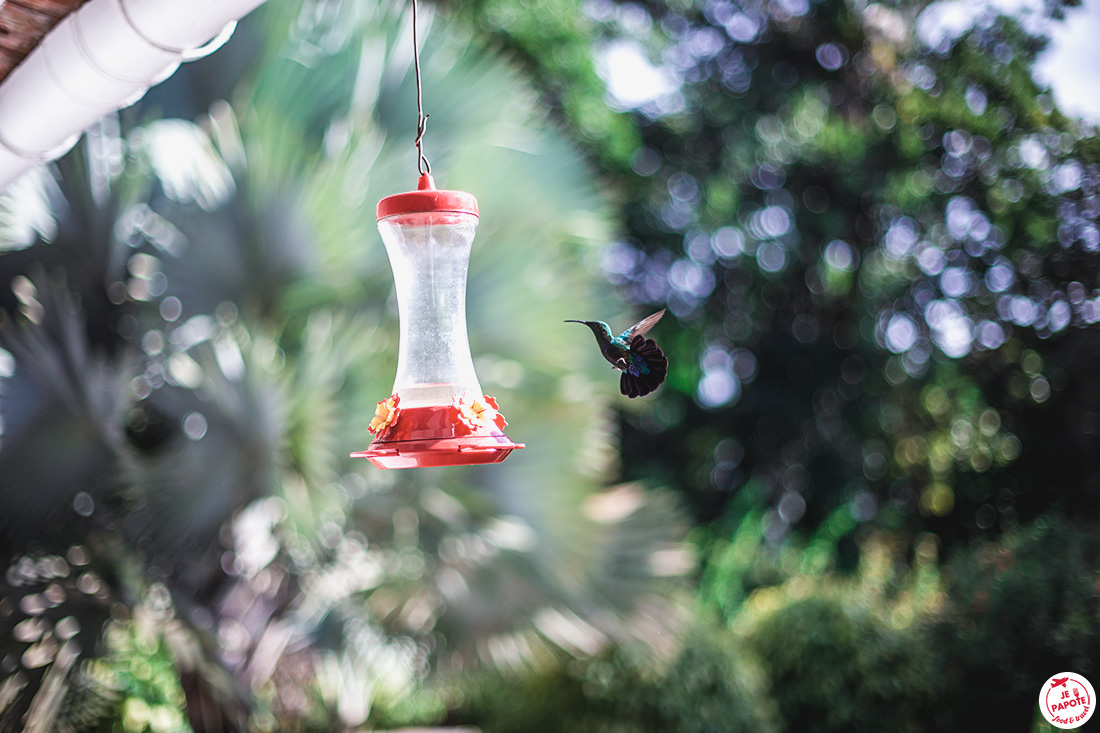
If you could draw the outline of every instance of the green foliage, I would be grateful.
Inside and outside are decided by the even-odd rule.
[[[898,630],[849,598],[813,597],[791,603],[762,620],[747,639],[767,674],[772,698],[786,730],[811,731],[925,731],[924,718],[940,691],[927,642],[911,633]]]
[[[1100,550],[1094,525],[1050,513],[1010,533],[998,542],[976,542],[952,556],[941,575],[933,536],[920,536],[913,559],[905,563],[896,540],[863,541],[858,569],[846,582],[822,573],[783,575],[783,557],[797,559],[807,554],[791,548],[773,559],[754,535],[760,525],[749,515],[711,566],[700,590],[705,612],[722,611],[761,670],[769,698],[786,730],[926,730],[965,731],[979,729],[1030,730],[1036,693],[1045,679],[1061,669],[1090,674],[1100,646],[1095,621],[1100,615],[1096,559]],[[707,602],[725,588],[726,595]]]
[[[932,627],[932,641],[946,660],[943,669],[944,690],[937,713],[937,728],[961,731],[988,726],[1003,730],[1023,730],[1035,706],[1035,696],[1045,680],[1059,671],[1072,670],[1094,677],[1100,657],[1100,582],[1096,561],[1100,548],[1096,525],[1083,519],[1048,513],[995,543],[977,543],[950,562],[950,605],[943,619]],[[965,702],[974,698],[988,702],[979,709]]]
[[[481,678],[457,711],[457,716],[489,733],[576,731],[583,733],[643,733],[665,731],[683,733],[777,731],[759,673],[739,650],[737,640],[720,628],[701,625],[690,632],[672,660],[654,665],[653,656],[645,649],[621,646],[590,660],[557,661],[547,670],[528,670],[515,675]]]
[[[477,725],[486,731],[551,730],[610,731],[795,731],[930,730],[941,722],[935,715],[949,692],[945,683],[954,658],[944,649],[936,630],[944,622],[945,584],[939,573],[935,539],[927,535],[920,539],[912,567],[899,562],[897,538],[871,537],[861,542],[857,567],[847,580],[823,571],[809,572],[789,566],[801,555],[795,551],[768,566],[767,582],[751,587],[719,626],[698,620],[673,658],[663,662],[637,655],[637,648],[618,647],[610,654],[584,662],[576,660],[510,675],[475,678],[448,719]],[[733,543],[745,554],[751,530],[760,528],[751,514],[740,527]],[[697,613],[698,619],[712,618],[714,609],[704,603]]]
[[[120,733],[181,733],[191,730],[184,717],[185,698],[180,682],[175,656],[162,634],[162,624],[147,615],[160,613],[145,607],[137,618],[124,622],[114,622],[105,630],[106,652],[102,657],[89,661],[87,675],[116,690],[121,699],[118,709],[118,717],[111,730]]]
[[[539,80],[544,103],[562,113],[564,121],[587,146],[603,169],[620,173],[628,170],[631,157],[639,142],[638,132],[627,116],[610,110],[604,101],[605,85],[597,73],[592,55],[592,43],[596,33],[593,21],[585,13],[581,2],[571,0],[518,4],[509,0],[478,0],[474,2],[454,3],[453,11],[467,22],[481,38],[501,48],[521,61],[531,78]]]

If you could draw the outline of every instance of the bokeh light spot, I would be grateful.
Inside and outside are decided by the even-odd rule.
[[[183,429],[184,433],[190,440],[197,441],[202,439],[207,434],[208,424],[206,418],[200,412],[191,412],[184,417],[183,424]]]

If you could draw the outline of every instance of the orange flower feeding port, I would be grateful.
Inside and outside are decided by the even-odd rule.
[[[482,393],[472,362],[465,316],[465,301],[469,256],[479,219],[477,199],[463,191],[436,190],[431,173],[421,173],[416,191],[385,197],[377,205],[377,223],[393,272],[400,319],[398,367],[391,397],[379,402],[376,414],[368,429],[376,437],[367,449],[351,455],[366,458],[378,468],[389,469],[498,463],[523,444],[513,443],[503,432],[506,422],[495,399]]]

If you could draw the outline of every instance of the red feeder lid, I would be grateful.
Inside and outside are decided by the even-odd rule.
[[[377,205],[377,220],[397,215],[436,212],[471,214],[478,217],[479,212],[477,200],[472,194],[463,191],[437,190],[431,175],[426,172],[419,177],[416,191],[395,194],[381,199]]]
[[[392,427],[384,429],[366,450],[352,453],[352,457],[364,457],[380,469],[394,469],[488,464],[502,462],[513,450],[525,448],[524,444],[512,442],[495,424],[471,429],[458,420],[453,407],[445,404],[401,409],[399,418]]]

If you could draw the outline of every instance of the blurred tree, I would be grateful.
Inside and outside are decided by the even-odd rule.
[[[750,486],[770,508],[761,526],[773,547],[800,529],[810,533],[843,505],[856,521],[911,531],[929,527],[950,540],[1007,528],[1052,506],[1097,507],[1093,417],[1100,405],[1093,393],[1096,331],[1098,143],[1090,128],[1061,115],[1030,73],[1044,42],[1041,25],[985,13],[959,35],[937,20],[941,8],[923,3],[861,4],[827,1],[615,3],[575,3],[570,32],[588,37],[609,90],[609,104],[631,114],[643,142],[630,153],[631,170],[615,177],[624,196],[622,241],[603,254],[603,271],[628,301],[668,306],[680,323],[662,323],[662,341],[673,354],[670,386],[654,411],[624,413],[627,478],[647,477],[680,487],[703,520],[722,516],[732,496]],[[569,53],[535,53],[539,42],[492,20],[497,3],[469,5],[490,17],[478,26],[546,76],[545,89],[592,67]],[[618,118],[586,137],[585,123],[563,102],[558,108],[601,159]],[[1063,3],[1053,3],[1045,11],[1061,18]],[[549,5],[531,13],[556,14]]]
[[[632,118],[642,143],[607,168],[622,197],[622,240],[605,251],[600,264],[625,301],[670,309],[656,336],[669,354],[672,373],[649,411],[622,411],[624,476],[676,486],[707,526],[695,535],[706,550],[700,601],[732,623],[755,588],[783,583],[794,574],[852,570],[873,531],[897,533],[896,563],[918,565],[932,537],[948,559],[997,552],[999,535],[1066,517],[1095,518],[1100,500],[1097,450],[1097,323],[1100,318],[1100,145],[1092,126],[1064,117],[1031,75],[1047,23],[1075,3],[1047,3],[1041,13],[1011,19],[985,9],[959,32],[944,21],[945,3],[742,0],[572,3],[567,50],[587,36],[596,61],[563,52],[492,18],[500,4],[487,0],[465,6],[481,31],[526,61],[548,91],[543,97],[602,161],[609,157],[621,118],[607,117],[599,131],[551,92],[563,80],[596,69],[608,84],[607,102]],[[945,619],[940,629],[944,668],[961,687],[997,675],[1007,662],[969,651],[968,637],[1013,644],[1011,617],[971,617],[978,631],[968,632]],[[1078,571],[1059,585],[1058,638],[1088,647],[1090,634],[1064,620],[1088,616],[1097,596],[1092,573]],[[805,623],[807,645],[853,620],[844,602],[792,607],[785,624]],[[1020,680],[1002,696],[1018,730],[1030,726],[1040,667],[1018,666]],[[1003,571],[1004,611],[1048,608],[1029,594],[1027,563]],[[960,730],[972,724],[961,700],[951,700],[951,712],[940,722]],[[1028,660],[1048,659],[1041,642],[1021,630]],[[964,608],[970,580],[944,586]],[[772,667],[773,682],[817,658]],[[820,695],[813,679],[800,677],[792,694]],[[565,24],[546,18],[547,36],[558,39]],[[534,16],[559,13],[560,2],[531,9]]]

